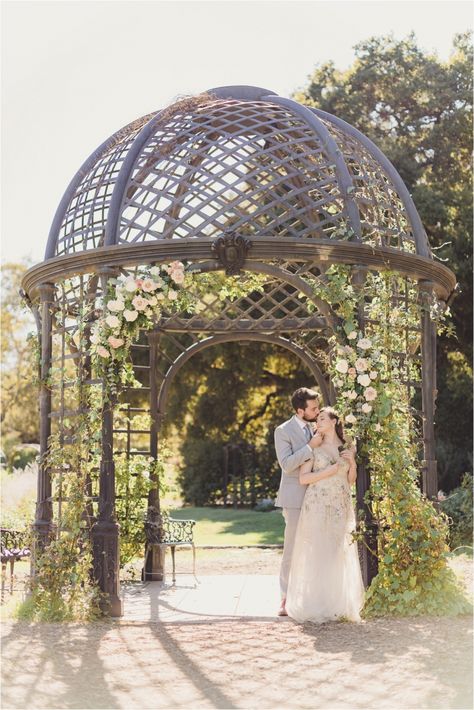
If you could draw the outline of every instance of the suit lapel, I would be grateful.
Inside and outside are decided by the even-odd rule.
[[[294,435],[304,443],[306,443],[306,438],[303,430],[296,419],[296,418],[295,414],[292,419],[293,420],[290,420],[292,428],[292,434],[294,431]]]

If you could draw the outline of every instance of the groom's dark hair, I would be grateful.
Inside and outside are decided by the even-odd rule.
[[[305,409],[307,406],[307,400],[319,400],[319,393],[306,387],[301,387],[296,390],[291,397],[291,403],[295,411],[299,409]]]

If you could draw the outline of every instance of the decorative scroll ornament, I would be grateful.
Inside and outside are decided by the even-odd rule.
[[[239,274],[246,258],[248,250],[252,247],[252,241],[240,235],[227,234],[216,239],[212,245],[212,251],[216,253],[218,259],[224,267],[227,275],[235,275]]]

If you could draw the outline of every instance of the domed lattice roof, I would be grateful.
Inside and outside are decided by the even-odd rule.
[[[409,194],[397,172],[379,149],[357,130],[336,117],[319,110],[309,108],[256,87],[222,87],[191,99],[182,100],[162,111],[142,117],[117,132],[93,153],[71,182],[58,209],[50,233],[45,258],[115,245],[134,244],[158,240],[214,238],[229,230],[255,238],[343,239],[430,256],[426,235]]]

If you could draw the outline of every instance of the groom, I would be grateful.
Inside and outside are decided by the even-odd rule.
[[[312,423],[316,422],[319,412],[319,394],[313,390],[304,387],[296,390],[291,397],[291,403],[295,411],[295,415],[275,429],[275,446],[277,458],[282,470],[280,486],[275,505],[281,507],[285,521],[284,545],[280,571],[281,606],[278,612],[279,616],[287,616],[285,607],[288,582],[296,530],[306,486],[299,483],[299,467],[312,456],[312,450],[320,444],[320,438],[313,436]]]

